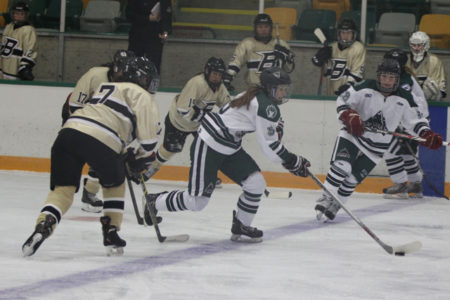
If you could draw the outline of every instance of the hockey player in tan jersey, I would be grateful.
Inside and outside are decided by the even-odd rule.
[[[121,255],[126,244],[118,235],[123,218],[125,191],[125,165],[122,154],[127,146],[135,140],[140,144],[133,169],[137,172],[143,171],[146,167],[147,163],[152,160],[152,154],[157,142],[160,129],[158,106],[152,95],[156,90],[159,80],[155,66],[147,58],[130,58],[118,82],[102,83],[88,105],[72,114],[59,133],[52,147],[51,160],[51,190],[43,207],[37,219],[35,230],[22,246],[23,256],[32,256],[45,239],[49,237],[73,202],[74,193],[78,190],[83,165],[87,163],[95,168],[104,192],[104,216],[100,218],[103,234],[103,243],[107,250],[108,255]]]
[[[32,68],[34,67],[37,55],[36,48],[36,34],[35,29],[28,21],[29,6],[25,2],[19,1],[12,8],[12,16],[13,22],[9,23],[4,29],[1,44],[0,71],[0,78],[14,80],[33,80]]]
[[[409,52],[407,66],[413,73],[422,87],[427,100],[443,101],[447,94],[447,79],[442,61],[435,55],[429,52],[430,44],[430,38],[425,32],[417,31],[410,36],[409,43],[411,52]]]
[[[126,50],[117,50],[113,58],[113,62],[99,67],[93,67],[79,79],[73,91],[68,97],[63,107],[62,113],[63,125],[72,113],[73,113],[77,110],[84,107],[89,101],[98,87],[103,83],[116,81],[121,75],[127,61],[130,57],[134,57],[134,53]],[[89,212],[98,213],[102,211],[103,203],[96,195],[100,189],[100,185],[94,169],[90,168],[87,176],[83,181],[84,183],[81,201],[82,201],[82,210]]]
[[[312,59],[313,65],[321,66],[326,63],[326,68],[323,75],[328,79],[327,91],[327,95],[339,95],[351,85],[362,80],[364,76],[364,69],[366,57],[366,50],[363,44],[356,40],[357,34],[357,28],[355,22],[350,19],[344,19],[339,22],[337,29],[337,42],[333,42],[330,46],[325,46],[318,51]]]
[[[260,75],[264,70],[272,67],[279,66],[289,73],[293,71],[294,67],[294,54],[290,51],[290,47],[285,41],[278,38],[274,39],[272,36],[273,24],[271,17],[267,14],[259,14],[255,17],[254,24],[254,37],[248,37],[241,41],[236,47],[223,80],[225,85],[229,91],[235,90],[231,83],[236,74],[246,65],[247,71],[245,75],[245,79],[248,86],[258,86],[260,83]]]

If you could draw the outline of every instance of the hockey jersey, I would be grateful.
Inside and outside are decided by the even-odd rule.
[[[71,128],[85,133],[97,139],[118,153],[121,153],[132,141],[136,139],[142,147],[140,156],[147,156],[148,152],[153,151],[158,141],[158,137],[161,131],[159,119],[159,113],[157,103],[151,94],[136,84],[128,82],[115,82],[113,83],[104,83],[99,86],[91,100],[85,107],[74,112],[62,127],[65,128]]]
[[[263,70],[276,66],[281,66],[281,60],[276,58],[274,51],[275,45],[279,43],[283,47],[290,49],[289,45],[285,41],[281,40],[273,39],[266,44],[257,40],[253,37],[248,37],[241,41],[236,47],[228,66],[227,73],[234,77],[245,65],[247,68],[245,79],[248,86],[260,85],[259,77]]]
[[[403,72],[400,77],[400,80],[399,87],[413,94],[420,113],[422,113],[424,117],[428,119],[429,115],[429,113],[428,104],[423,91],[414,76],[407,72]]]
[[[340,50],[338,42],[331,43],[332,53],[332,57],[328,60],[326,68],[325,75],[329,80],[327,90],[327,95],[335,95],[335,91],[337,91],[339,87],[348,82],[352,82],[354,83],[362,80],[364,76],[364,71],[366,56],[366,50],[363,44],[356,40],[350,47]]]
[[[34,67],[37,55],[36,48],[36,35],[35,28],[29,24],[18,27],[15,27],[14,23],[9,23],[4,29],[1,43],[1,47],[0,70],[3,78],[6,79],[19,80],[18,73],[20,69],[26,66]]]
[[[255,132],[257,136],[258,143],[264,154],[271,160],[276,163],[289,162],[295,159],[295,155],[289,152],[280,141],[276,132],[276,127],[281,116],[278,105],[261,91],[256,97],[251,100],[248,107],[244,105],[240,107],[231,107],[229,102],[218,113],[212,112],[206,114],[202,121],[198,132],[200,137],[209,147],[222,154],[230,155],[238,151],[241,147],[242,139],[245,134]]]
[[[169,110],[169,118],[174,127],[183,132],[196,132],[199,126],[199,121],[192,120],[195,112],[194,107],[195,106],[206,111],[211,111],[215,105],[221,107],[230,101],[230,96],[224,84],[221,84],[216,91],[210,88],[203,73],[201,73],[191,78],[184,86],[180,94],[176,95]]]
[[[337,98],[337,105],[338,119],[343,111],[350,108],[358,112],[364,123],[365,127],[390,131],[395,131],[399,125],[403,126],[409,132],[419,135],[425,130],[430,130],[428,123],[423,114],[418,111],[418,107],[414,98],[414,95],[400,88],[392,94],[386,97],[378,91],[375,80],[367,80],[350,88]],[[358,137],[348,134],[345,136],[357,145],[362,152],[374,160],[381,157],[389,148],[393,140],[393,136],[370,132],[367,129],[362,136]],[[345,128],[340,129],[346,132]]]

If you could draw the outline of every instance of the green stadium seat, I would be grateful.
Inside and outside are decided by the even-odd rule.
[[[312,41],[319,42],[317,38],[314,34],[314,29],[321,28],[323,32],[329,41],[333,41],[336,37],[335,30],[336,19],[336,15],[335,11],[331,10],[309,9],[305,9],[301,14],[298,21],[297,25],[294,27],[296,40]]]
[[[366,28],[366,43],[372,43],[375,37],[376,17],[375,11],[367,11]],[[352,19],[357,25],[359,31],[360,31],[361,25],[361,11],[354,10],[350,10],[342,13],[341,18],[340,20],[345,19]]]

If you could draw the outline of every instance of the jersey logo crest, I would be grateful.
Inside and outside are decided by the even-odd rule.
[[[6,37],[6,41],[3,46],[3,48],[1,54],[3,57],[7,57],[13,54],[13,50],[14,50],[18,43],[18,41],[9,37]]]
[[[275,56],[273,51],[264,51],[262,52],[255,52],[259,55],[262,56],[262,57],[256,71],[256,73],[260,73],[266,69],[273,67],[279,66],[279,61],[276,56]]]
[[[269,136],[273,136],[275,133],[275,129],[271,126],[267,128],[268,137]]]
[[[266,111],[267,117],[270,119],[275,119],[275,118],[277,115],[277,111],[274,105],[269,105],[268,107],[267,105]]]
[[[344,76],[345,74],[346,69],[347,65],[347,60],[345,59],[332,59],[333,66],[332,67],[330,75],[330,79],[333,80],[337,80]]]
[[[367,127],[377,129],[383,130],[387,130],[386,126],[386,122],[384,117],[381,111],[378,112],[378,113],[370,118],[366,121],[364,121],[364,125]]]
[[[405,83],[406,84],[401,85],[401,89],[402,88],[407,91],[410,92],[411,90],[411,86],[410,85]]]

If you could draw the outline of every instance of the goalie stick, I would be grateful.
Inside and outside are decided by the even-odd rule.
[[[147,189],[145,185],[145,181],[143,175],[141,174],[140,184],[142,188],[144,194],[145,200],[145,205],[147,205],[148,211],[154,227],[158,240],[161,243],[170,241],[179,242],[184,242],[188,240],[189,239],[189,235],[188,234],[184,234],[168,236],[163,236],[160,231],[156,216],[153,210],[148,205],[146,200],[148,195],[149,195]]]
[[[292,192],[291,191],[287,191],[271,192],[269,190],[265,189],[264,194],[266,197],[271,198],[288,199],[292,196]]]
[[[325,36],[321,29],[322,28],[316,28],[314,31],[315,36],[318,38],[322,45],[327,46],[327,41]],[[318,90],[317,94],[320,95],[322,94],[322,88],[323,86],[325,69],[326,65],[324,63],[321,68],[320,80],[319,83]]]
[[[415,241],[405,244],[398,246],[393,247],[385,243],[369,228],[355,215],[346,207],[344,205],[342,201],[324,186],[320,180],[308,170],[308,175],[329,195],[333,200],[337,202],[344,211],[363,229],[388,253],[398,256],[404,256],[405,254],[417,252],[421,249],[422,245],[420,241]]]

